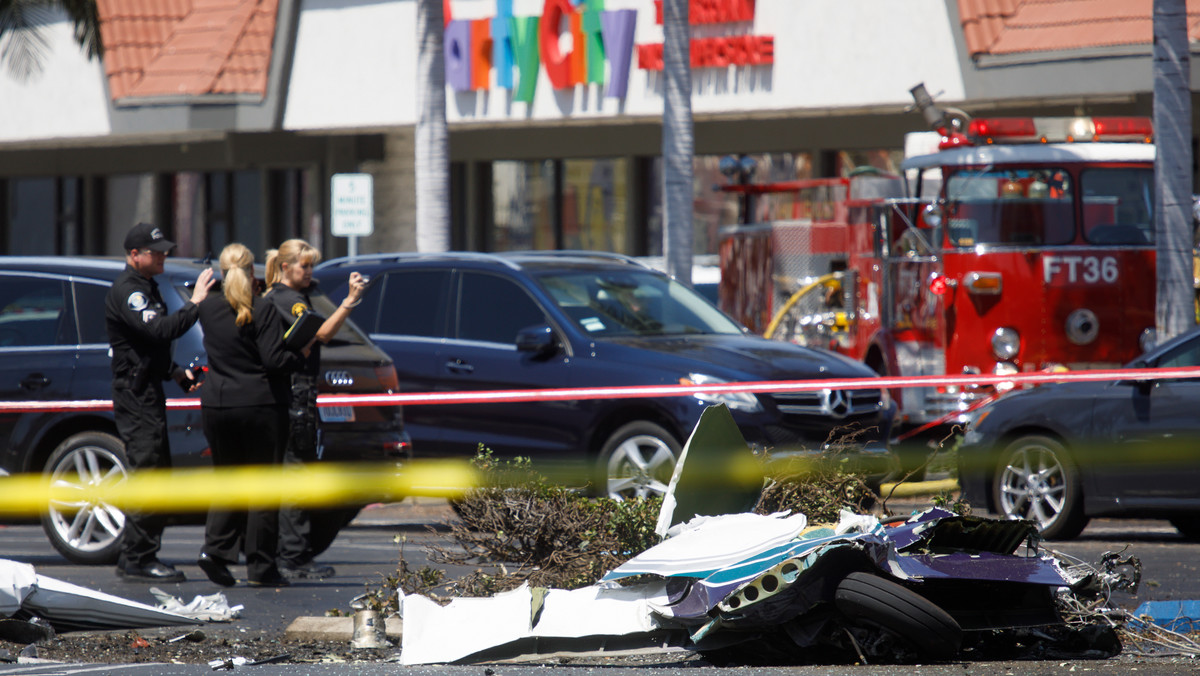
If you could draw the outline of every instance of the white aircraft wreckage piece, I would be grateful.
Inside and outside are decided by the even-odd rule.
[[[670,632],[664,632],[651,610],[651,604],[667,602],[664,584],[658,583],[646,586],[607,588],[592,586],[574,590],[531,588],[527,585],[487,598],[457,598],[444,607],[423,596],[407,594],[401,602],[404,621],[401,660],[405,665],[475,661],[560,652],[575,653],[665,647]]]
[[[0,616],[22,619],[30,617],[39,617],[46,621],[57,631],[134,628],[203,624],[199,620],[163,610],[150,605],[104,593],[38,574],[32,565],[0,558]]]
[[[885,526],[875,516],[845,512],[834,527],[808,527],[804,514],[711,513],[702,498],[720,488],[687,479],[682,456],[658,522],[668,538],[610,571],[599,584],[572,591],[523,587],[488,598],[457,598],[444,607],[427,598],[411,594],[402,599],[404,626],[401,661],[405,664],[474,663],[552,654],[591,654],[633,649],[694,650],[718,665],[936,661],[954,659],[966,645],[985,653],[991,642],[1009,654],[1017,644],[1031,656],[1105,658],[1121,652],[1120,642],[1103,609],[1112,590],[1136,589],[1141,570],[1134,557],[1105,559],[1086,574],[1067,569],[1052,553],[1041,551],[1034,523],[963,516],[936,507]],[[745,445],[723,405],[708,408],[686,446],[706,472],[723,451],[742,454]],[[726,504],[744,503],[746,484],[732,487]],[[649,583],[628,584],[635,575],[653,578]]]

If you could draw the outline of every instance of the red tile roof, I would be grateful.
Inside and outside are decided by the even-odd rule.
[[[265,97],[279,0],[97,0],[103,44],[105,48],[104,63],[112,98],[171,96],[200,96],[208,94],[251,94]]]
[[[969,54],[974,57],[986,54],[993,55],[1151,44],[1153,32],[1153,0],[958,0],[959,14]],[[1189,38],[1194,41],[1200,38],[1200,0],[1187,0],[1188,30]]]

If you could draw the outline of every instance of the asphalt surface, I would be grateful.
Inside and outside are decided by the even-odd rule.
[[[209,582],[195,564],[202,536],[201,526],[172,526],[166,534],[161,558],[179,566],[188,576],[187,582],[159,587],[184,601],[221,590],[232,605],[244,605],[241,618],[227,625],[208,625],[205,630],[274,634],[302,625],[302,630],[326,632],[324,638],[345,636],[352,625],[348,618],[324,618],[327,611],[352,614],[351,601],[394,572],[401,547],[411,566],[423,565],[423,545],[444,538],[438,527],[453,515],[443,501],[409,501],[400,504],[370,506],[347,528],[320,561],[338,569],[336,575],[326,580],[301,580],[285,589],[219,588]],[[1097,560],[1102,553],[1125,548],[1143,560],[1143,583],[1138,596],[1120,595],[1113,601],[1129,610],[1146,600],[1200,599],[1200,544],[1185,541],[1164,521],[1095,520],[1078,540],[1046,545],[1089,562]],[[715,669],[687,653],[667,654],[576,659],[543,658],[538,664],[508,664],[406,668],[393,663],[292,664],[236,667],[260,674],[395,674],[455,674],[522,676],[590,673],[619,667],[622,674],[695,674],[697,669]],[[1090,672],[1098,674],[1194,674],[1200,662],[1183,655],[1142,657],[1127,650],[1122,656],[1101,661],[979,662],[907,666],[841,665],[833,667],[723,668],[736,673],[773,674],[1040,674]],[[110,567],[76,566],[57,555],[37,525],[0,526],[0,556],[33,564],[39,573],[98,590],[153,604],[148,585],[118,580]],[[0,674],[192,674],[213,673],[207,665],[117,665],[24,663],[0,665]],[[893,512],[926,507],[919,498],[888,503]],[[244,567],[234,567],[234,575],[244,576]]]

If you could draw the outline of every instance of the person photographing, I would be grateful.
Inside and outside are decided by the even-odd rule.
[[[355,272],[350,275],[348,295],[333,313],[320,325],[309,353],[301,365],[289,376],[288,431],[283,460],[285,467],[299,468],[318,459],[320,429],[317,404],[320,346],[333,338],[349,316],[350,312],[361,300],[367,284],[360,273]],[[317,563],[314,559],[329,547],[354,513],[347,510],[303,510],[285,504],[280,513],[279,568],[286,576],[321,579],[335,574],[334,567]],[[266,297],[277,310],[285,330],[299,317],[313,311],[312,296],[319,292],[312,278],[313,267],[321,260],[320,251],[303,240],[291,239],[282,243],[279,248],[268,252],[266,262]]]

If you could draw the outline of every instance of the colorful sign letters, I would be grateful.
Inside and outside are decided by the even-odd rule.
[[[496,0],[496,15],[490,18],[454,21],[447,5],[444,44],[447,83],[456,91],[489,90],[492,86],[513,90],[514,101],[532,103],[540,69],[544,69],[552,87],[559,90],[587,84],[605,84],[605,97],[625,98],[628,88],[630,67],[633,60],[637,9],[604,10],[604,0],[544,0],[542,16],[513,16],[512,0]],[[763,65],[774,62],[773,36],[737,35],[693,39],[690,44],[692,68]],[[690,24],[753,23],[754,0],[688,0]],[[637,45],[638,67],[645,70],[662,70],[662,43]],[[559,44],[563,31],[571,33],[571,49],[564,51]],[[656,22],[662,23],[662,0],[655,0]]]

